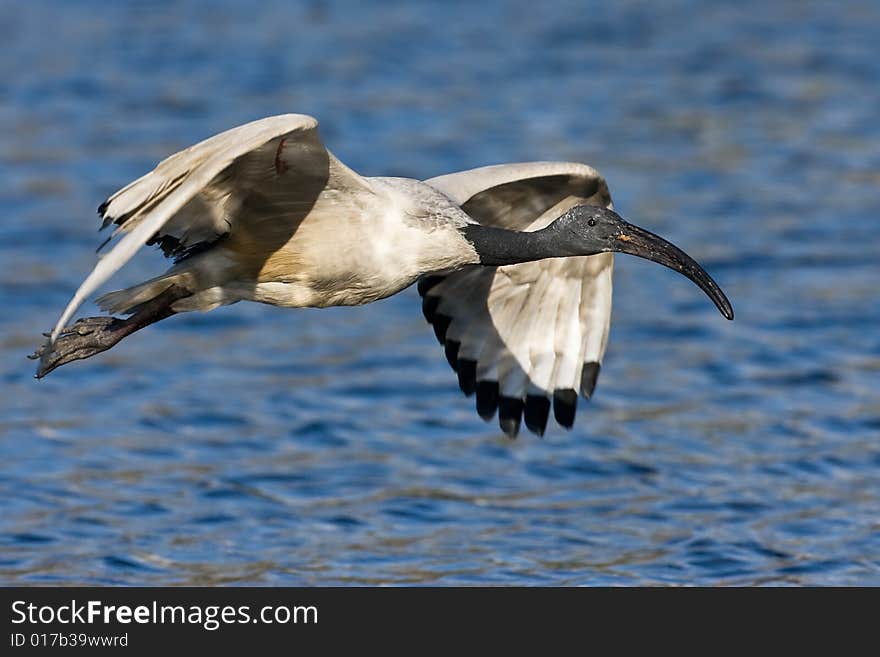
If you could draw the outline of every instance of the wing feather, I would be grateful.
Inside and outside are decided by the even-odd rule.
[[[470,215],[482,223],[521,230],[550,207],[566,196],[572,195],[587,199],[596,195],[607,195],[607,185],[599,173],[588,165],[570,162],[529,162],[487,166],[431,178],[425,182],[446,195],[460,205],[470,202]],[[511,208],[518,211],[527,204],[530,212],[510,212]],[[477,205],[486,205],[485,211],[480,212]]]
[[[116,244],[96,265],[80,286],[58,320],[51,337],[52,342],[81,304],[127,262],[145,245],[165,239],[173,245],[174,250],[190,248],[198,242],[215,239],[229,231],[235,212],[234,202],[241,200],[250,187],[265,183],[279,165],[281,146],[286,142],[291,142],[285,149],[286,159],[282,163],[285,168],[299,166],[303,176],[316,176],[308,170],[318,153],[337,168],[345,168],[325,150],[317,135],[317,120],[307,115],[288,114],[261,119],[218,134],[169,157],[158,164],[154,170],[122,188],[100,206],[105,225],[116,222],[119,226],[113,235],[123,235]]]
[[[589,398],[605,349],[610,321],[612,255],[603,253],[599,256],[559,258],[496,268],[478,266],[451,273],[429,286],[419,287],[426,303],[442,316],[445,328],[441,335],[463,391],[477,394],[477,410],[487,420],[497,411],[502,430],[514,436],[519,429],[521,412],[530,431],[543,435],[552,399],[556,421],[568,428],[573,422],[578,391]],[[462,205],[467,213],[480,223],[515,230],[539,230],[578,202],[612,207],[606,181],[590,166],[573,163],[538,162],[487,167],[442,176],[425,181]]]

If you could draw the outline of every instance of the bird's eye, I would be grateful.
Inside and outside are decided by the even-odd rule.
[[[590,218],[587,223],[588,223],[589,226],[592,227],[596,225],[596,220],[592,218]]]

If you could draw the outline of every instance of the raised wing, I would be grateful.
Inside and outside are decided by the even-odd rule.
[[[260,215],[242,212],[242,204],[253,198],[255,192],[281,199],[289,207],[310,202],[336,176],[338,186],[367,184],[332,156],[321,143],[317,130],[318,120],[306,115],[288,114],[261,119],[223,132],[171,156],[157,165],[155,169],[112,195],[98,208],[106,226],[114,223],[118,226],[112,236],[124,235],[99,262],[81,285],[61,316],[52,333],[52,342],[82,303],[128,261],[145,244],[158,244],[170,257],[181,257],[215,241],[232,230],[238,217]]]
[[[431,322],[466,395],[476,395],[477,412],[488,421],[498,412],[500,426],[509,436],[516,436],[523,418],[528,429],[543,436],[552,406],[556,421],[567,429],[573,425],[579,391],[586,399],[592,395],[605,349],[610,323],[613,257],[610,253],[593,256],[560,258],[495,268],[472,267],[443,276],[424,277],[419,284],[425,316]],[[487,167],[447,175],[425,181],[456,201],[473,218],[483,224],[525,231],[541,229],[575,204],[586,203],[612,207],[606,181],[591,167],[574,163],[540,162]]]

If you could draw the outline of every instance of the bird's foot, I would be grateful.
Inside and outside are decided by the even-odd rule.
[[[122,330],[126,324],[126,320],[110,317],[91,317],[80,319],[70,326],[63,329],[53,344],[49,340],[34,353],[27,358],[40,360],[34,377],[41,378],[60,366],[73,361],[87,358],[111,348],[126,334]],[[52,334],[45,333],[46,338]]]

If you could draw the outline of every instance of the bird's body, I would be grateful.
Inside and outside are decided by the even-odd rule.
[[[412,284],[423,272],[478,263],[477,253],[455,227],[468,221],[463,212],[441,193],[415,180],[374,178],[362,180],[370,188],[353,191],[324,190],[291,229],[291,223],[273,221],[271,209],[260,205],[260,199],[251,199],[249,211],[259,215],[259,219],[237,222],[236,229],[205,251],[183,259],[174,270],[151,285],[160,286],[173,281],[194,293],[174,306],[175,311],[208,309],[246,299],[286,307],[322,307],[365,304],[394,294]],[[114,303],[105,303],[109,311],[122,312],[128,309],[121,292]],[[412,202],[414,197],[424,202],[421,207]],[[431,214],[423,212],[422,207],[431,207]],[[337,228],[328,233],[328,222]]]
[[[289,308],[364,304],[395,294],[418,280],[425,316],[432,324],[465,393],[477,395],[477,411],[487,420],[498,411],[502,429],[515,436],[523,416],[530,430],[543,434],[552,401],[558,423],[571,427],[578,392],[591,396],[607,340],[610,319],[612,250],[636,253],[673,267],[695,280],[730,318],[729,304],[709,276],[684,254],[656,236],[623,222],[613,211],[606,183],[593,168],[573,163],[533,163],[496,166],[451,174],[422,182],[403,178],[362,178],[339,161],[319,142],[316,120],[304,115],[284,115],[256,121],[220,134],[168,158],[149,173],[112,195],[100,208],[105,225],[116,224],[119,241],[82,284],[41,352],[40,377],[64,363],[104,351],[132,332],[175,313],[211,309],[245,299]],[[106,311],[130,315],[129,319],[89,318],[62,329],[79,305],[146,244],[155,244],[177,261],[165,274],[136,286],[104,295],[97,301]]]

